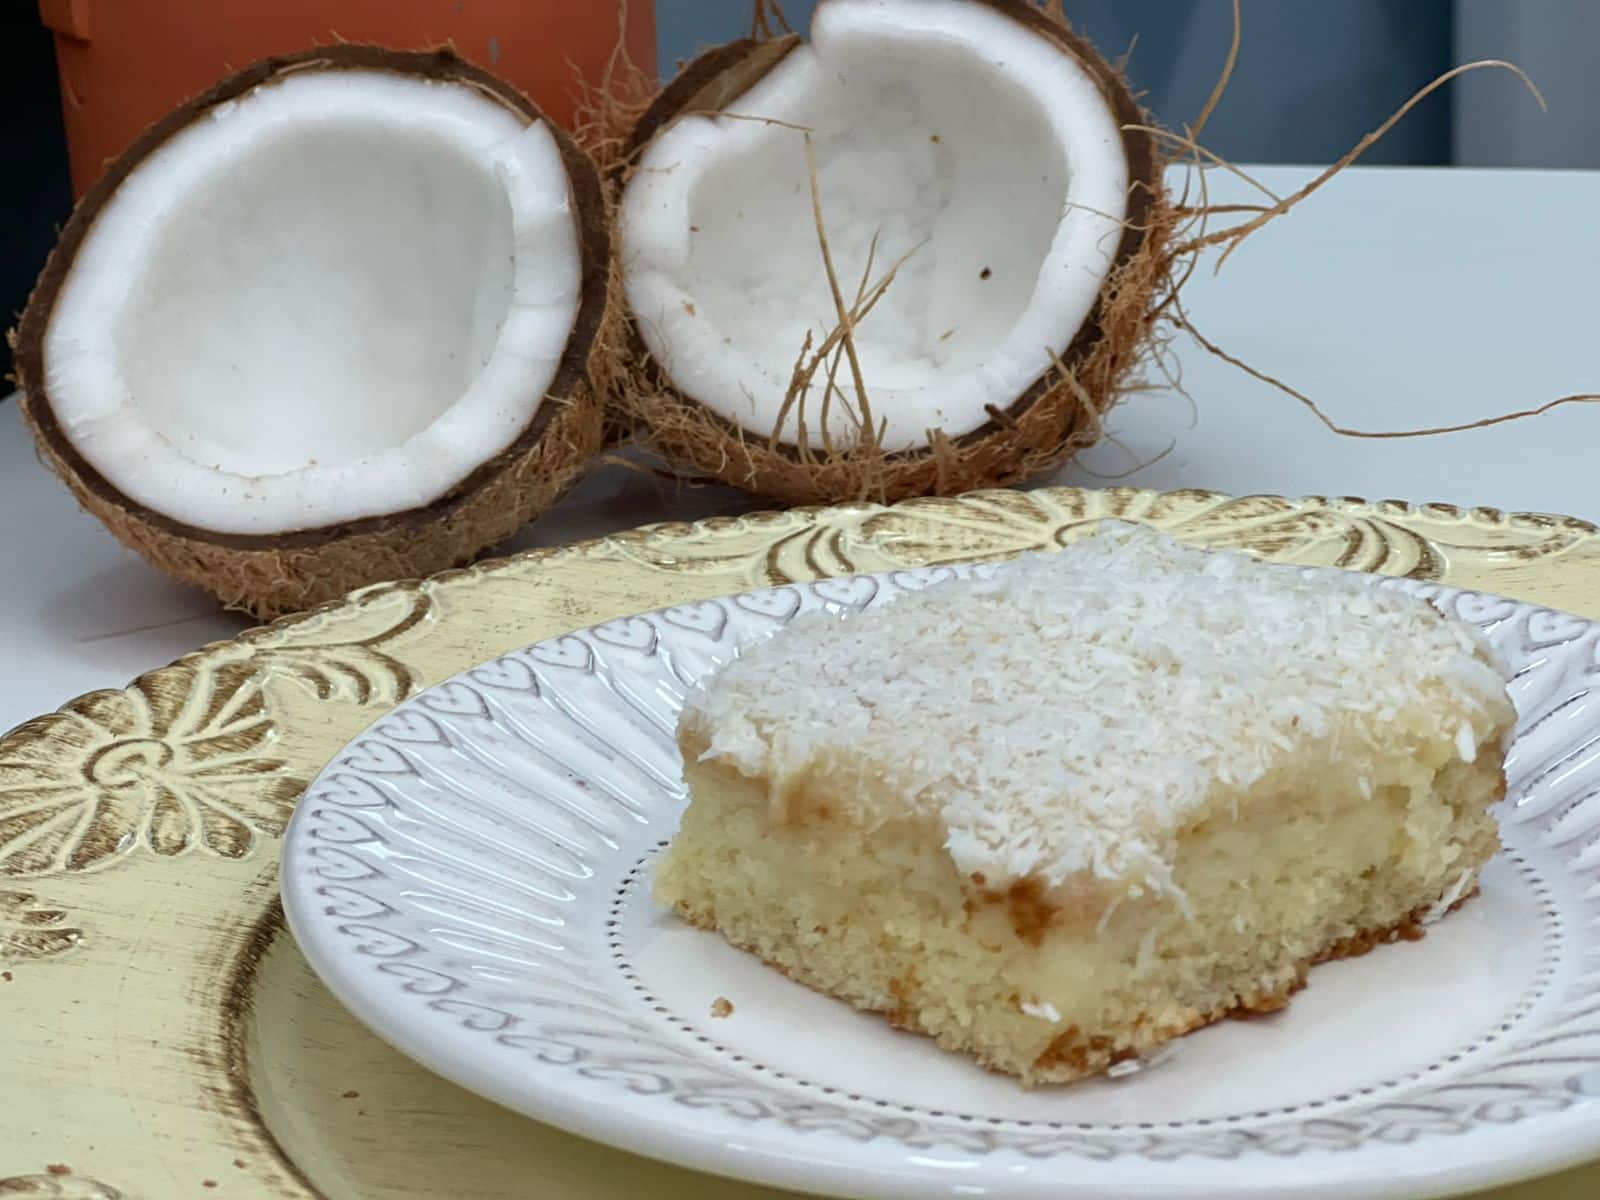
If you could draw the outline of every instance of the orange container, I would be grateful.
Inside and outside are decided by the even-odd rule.
[[[621,33],[634,64],[655,75],[654,0],[39,0],[41,19],[54,31],[74,189],[81,196],[106,164],[148,124],[231,71],[257,59],[336,40],[374,42],[406,50],[450,42],[459,53],[524,90],[554,121],[571,125],[578,77],[598,81]]]

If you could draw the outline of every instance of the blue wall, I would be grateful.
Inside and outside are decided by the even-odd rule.
[[[39,23],[36,6],[12,0],[0,0],[0,113],[0,163],[4,163],[4,193],[0,197],[0,333],[14,326],[60,225],[69,213],[72,201],[52,40],[48,31]],[[11,354],[6,340],[0,336],[0,400],[10,391]]]
[[[1408,95],[1449,66],[1452,49],[1451,0],[1243,0],[1243,43],[1235,76],[1203,139],[1209,147],[1239,162],[1329,162],[1390,114]],[[1113,59],[1138,39],[1129,63],[1130,78],[1159,117],[1172,128],[1193,118],[1209,93],[1226,54],[1231,28],[1229,0],[1066,0],[1067,15]],[[665,74],[703,47],[748,33],[750,0],[656,0],[661,68]],[[1450,160],[1450,97],[1439,94],[1417,109],[1365,158],[1368,162],[1443,163]],[[789,0],[783,9],[803,33],[813,5],[810,0]]]

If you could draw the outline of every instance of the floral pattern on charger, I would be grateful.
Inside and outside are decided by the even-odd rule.
[[[95,692],[20,727],[6,741],[6,755],[0,759],[0,874],[24,876],[95,869],[141,849],[169,857],[194,850],[236,860],[249,855],[261,837],[279,835],[305,782],[272,753],[276,733],[252,667],[240,661],[205,671],[183,663],[146,675],[127,690]]]

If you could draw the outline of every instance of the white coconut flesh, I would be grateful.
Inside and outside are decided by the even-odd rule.
[[[680,392],[761,437],[772,433],[808,330],[815,345],[839,324],[819,245],[800,125],[813,131],[823,219],[846,303],[854,301],[876,235],[871,281],[920,244],[854,335],[874,422],[885,422],[883,449],[896,452],[926,446],[930,428],[955,436],[973,431],[1016,402],[1066,348],[1088,315],[1113,263],[1127,200],[1128,168],[1118,124],[1089,71],[1048,37],[973,0],[825,0],[816,11],[809,37],[719,116],[685,114],[653,139],[624,193],[622,239],[626,297],[646,347]],[[828,415],[833,434],[848,438],[857,427],[855,386],[846,364]],[[807,397],[806,422],[813,440],[821,422],[824,369]],[[797,436],[798,414],[791,409],[778,432],[791,444]]]
[[[147,156],[105,204],[75,259],[48,324],[44,353],[46,391],[61,430],[86,461],[128,498],[183,524],[226,534],[271,535],[401,512],[438,499],[518,438],[545,398],[578,312],[581,268],[578,229],[561,154],[549,131],[470,86],[381,71],[324,69],[290,73],[211,110]]]

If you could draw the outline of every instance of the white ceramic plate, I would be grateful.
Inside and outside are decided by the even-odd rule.
[[[1481,895],[1416,942],[1317,968],[1287,1011],[1266,1019],[1224,1022],[1181,1040],[1167,1060],[1128,1076],[1033,1092],[792,983],[711,935],[688,928],[650,902],[650,866],[673,832],[684,800],[672,729],[684,689],[710,667],[809,608],[869,608],[938,578],[979,568],[934,569],[789,586],[632,617],[539,644],[476,668],[405,703],[349,746],[307,791],[286,836],[282,888],[289,924],[313,967],[356,1015],[407,1054],[447,1077],[530,1116],[632,1151],[750,1180],[845,1196],[1167,1197],[1440,1196],[1552,1170],[1600,1152],[1600,625],[1507,600],[1389,579],[1484,627],[1513,667],[1520,724],[1501,821],[1506,848],[1484,872]],[[711,1017],[718,996],[734,1003],[731,1017]]]

